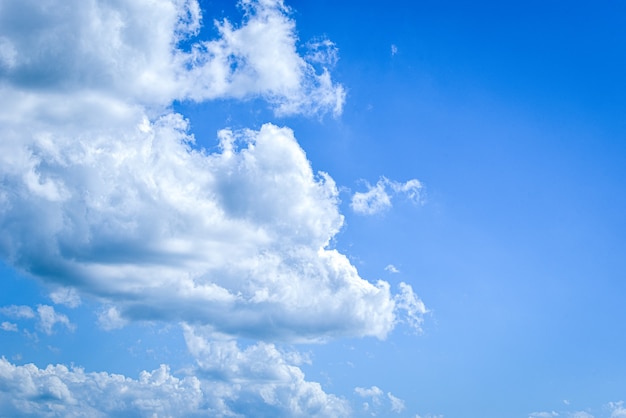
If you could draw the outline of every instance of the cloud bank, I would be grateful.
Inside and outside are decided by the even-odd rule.
[[[42,368],[0,360],[0,410],[3,414],[31,416],[196,416],[249,416],[251,411],[268,416],[346,416],[351,410],[344,399],[325,393],[319,384],[305,380],[297,353],[283,352],[272,341],[320,341],[343,336],[385,338],[401,321],[418,330],[426,309],[409,285],[402,283],[395,293],[384,280],[373,283],[362,278],[347,258],[328,244],[343,226],[337,188],[329,173],[315,172],[291,130],[268,122],[256,130],[221,130],[217,135],[218,151],[212,152],[199,148],[184,116],[171,110],[175,101],[202,101],[220,99],[264,99],[277,115],[340,115],[345,98],[344,88],[332,80],[329,70],[338,58],[336,45],[327,40],[310,42],[300,54],[294,22],[282,0],[242,0],[243,22],[215,21],[216,39],[199,40],[202,16],[196,0],[81,1],[26,1],[0,3],[0,246],[0,256],[7,264],[47,285],[52,302],[74,308],[86,297],[100,303],[99,323],[108,330],[141,320],[183,323],[188,350],[197,359],[194,367],[177,377],[165,365],[136,379],[109,373],[90,373],[61,365]],[[15,320],[36,320],[36,327],[47,335],[62,327],[75,329],[69,318],[48,305],[14,306],[3,307],[0,313]],[[414,187],[388,181],[386,186],[411,194]],[[235,338],[243,336],[259,341],[242,349]],[[19,325],[3,320],[1,329],[15,333]],[[390,403],[398,410],[401,404],[389,394]]]
[[[385,337],[395,325],[399,308],[386,282],[371,283],[361,278],[346,257],[327,245],[342,226],[335,183],[327,173],[315,173],[291,130],[268,123],[257,130],[219,132],[220,151],[211,153],[196,147],[184,116],[167,110],[173,100],[263,96],[280,113],[341,112],[343,88],[331,82],[327,69],[318,74],[313,67],[336,53],[332,42],[315,42],[310,64],[296,50],[295,24],[281,1],[244,1],[244,21],[237,26],[225,20],[217,23],[218,39],[196,42],[184,50],[178,43],[199,31],[200,11],[195,1],[161,0],[154,2],[67,2],[52,8],[38,1],[3,4],[0,21],[2,48],[0,135],[0,255],[13,266],[54,286],[53,299],[73,306],[81,302],[77,291],[112,304],[120,319],[181,321],[212,326],[217,331],[233,335],[290,340],[316,340],[345,335]],[[388,182],[393,187],[411,187]]]
[[[120,416],[149,417],[186,417],[215,416],[246,417],[251,416],[274,417],[335,417],[351,415],[351,410],[347,401],[324,392],[318,383],[305,380],[304,374],[297,366],[297,354],[282,353],[272,344],[260,343],[241,351],[234,341],[211,342],[189,331],[188,340],[191,352],[198,357],[198,368],[192,371],[195,375],[175,376],[165,364],[155,370],[141,372],[137,379],[118,374],[86,372],[80,368],[55,365],[39,368],[32,364],[17,366],[2,357],[0,363],[0,410],[5,416],[61,417],[97,417]]]

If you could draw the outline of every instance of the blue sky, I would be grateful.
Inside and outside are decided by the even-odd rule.
[[[183,0],[0,2],[0,375],[0,416],[266,416],[626,418],[625,249],[626,111],[626,5],[615,0],[595,4],[547,2],[522,3],[438,1],[368,3],[255,0],[232,2]]]

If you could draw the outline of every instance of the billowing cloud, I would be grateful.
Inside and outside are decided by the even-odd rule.
[[[419,329],[425,307],[406,283],[392,290],[384,280],[373,283],[362,278],[346,256],[331,247],[332,238],[342,229],[337,187],[329,174],[314,171],[291,129],[268,123],[255,130],[223,130],[218,133],[219,150],[212,152],[199,148],[184,116],[171,110],[176,100],[265,99],[277,114],[340,115],[346,92],[330,77],[329,69],[338,59],[336,46],[328,40],[309,42],[306,53],[298,54],[295,24],[282,0],[241,0],[244,17],[239,25],[226,20],[216,21],[217,39],[195,40],[203,20],[196,0],[79,1],[47,2],[27,0],[0,4],[0,255],[7,264],[47,285],[53,303],[76,308],[84,297],[99,304],[99,324],[111,330],[134,320],[184,322],[187,347],[196,360],[194,368],[175,377],[165,365],[136,379],[108,373],[90,373],[61,365],[41,368],[0,360],[0,412],[39,416],[207,416],[249,416],[251,411],[267,411],[266,416],[346,416],[350,410],[345,400],[324,392],[320,384],[306,380],[299,365],[303,358],[266,341],[320,341],[341,336],[374,336],[383,339],[400,321]],[[34,320],[42,333],[51,334],[60,328],[75,329],[68,317],[49,305],[0,307],[0,314],[19,320]],[[414,196],[420,184],[385,181],[384,190]],[[235,337],[248,337],[261,341],[242,347]],[[18,326],[5,320],[1,329],[12,332]]]
[[[79,303],[78,293],[93,295],[109,306],[100,321],[108,329],[133,319],[184,321],[212,326],[215,330],[233,335],[290,340],[317,340],[344,335],[385,337],[398,321],[398,311],[409,306],[392,295],[387,282],[371,283],[361,278],[346,257],[328,246],[331,239],[342,227],[336,184],[327,173],[315,173],[290,129],[267,123],[258,130],[220,131],[220,150],[211,154],[196,147],[184,116],[153,106],[191,95],[196,99],[262,95],[281,112],[312,112],[305,99],[326,109],[326,95],[341,89],[332,83],[323,88],[308,62],[297,54],[294,24],[281,1],[244,1],[245,19],[238,27],[227,21],[218,22],[219,39],[193,44],[189,53],[177,48],[178,40],[197,32],[200,18],[196,2],[161,0],[149,3],[70,2],[56,8],[43,7],[39,2],[12,3],[1,11],[0,37],[17,51],[15,63],[0,72],[0,110],[0,255],[15,267],[52,285],[52,301],[73,306]],[[385,186],[411,193],[416,187],[387,181]],[[18,21],[33,26],[29,32],[11,22]]]
[[[365,192],[355,192],[352,198],[350,205],[353,211],[360,214],[369,215],[378,213],[390,208],[392,205],[391,200],[392,196],[400,194],[405,195],[410,201],[420,204],[422,185],[417,179],[412,179],[404,183],[393,181],[381,176],[381,179],[373,186],[366,183],[368,190]]]
[[[182,372],[182,376],[175,376],[165,364],[152,372],[142,371],[137,380],[123,375],[100,372],[86,372],[80,368],[69,368],[63,365],[50,365],[43,369],[31,364],[20,366],[10,363],[4,357],[0,358],[0,410],[3,414],[13,416],[66,417],[92,416],[97,417],[111,416],[166,417],[220,416],[335,417],[352,415],[348,401],[325,392],[319,383],[307,381],[298,365],[307,359],[298,353],[280,351],[275,345],[260,342],[241,349],[234,340],[185,326],[185,337],[190,352],[197,360],[196,369]],[[207,338],[208,334],[217,338]]]
[[[345,98],[344,87],[333,82],[327,68],[315,69],[316,62],[309,62],[298,54],[295,24],[281,0],[253,1],[248,0],[240,2],[245,14],[242,25],[235,25],[226,20],[214,22],[220,35],[218,39],[193,42],[201,23],[200,9],[196,0],[139,0],[131,2],[116,2],[72,0],[54,3],[27,0],[18,2],[3,3],[0,15],[0,77],[5,105],[15,105],[14,100],[19,100],[18,113],[29,107],[43,107],[42,100],[53,106],[46,108],[48,116],[66,117],[68,108],[80,108],[80,104],[72,102],[72,93],[90,94],[92,99],[117,98],[133,104],[168,106],[172,100],[202,100],[220,98],[245,98],[262,97],[270,101],[278,114],[308,113],[314,114],[330,112],[340,115]],[[179,47],[184,39],[191,44],[185,48]],[[47,100],[34,92],[46,93]],[[314,57],[324,56],[325,52],[321,50]]]
[[[212,411],[211,405],[205,405],[204,394],[198,379],[194,377],[177,378],[171,375],[168,367],[163,366],[151,372],[142,372],[137,380],[122,375],[103,373],[88,373],[79,368],[69,368],[62,365],[51,366],[41,369],[32,364],[20,366],[13,365],[3,357],[0,361],[0,411],[7,416],[70,417],[136,416],[140,417],[161,416],[200,416],[200,407],[204,406],[204,416]]]
[[[239,400],[238,405],[243,404],[242,399],[246,399],[246,410],[235,411],[247,416],[320,416],[327,417],[348,416],[351,412],[347,401],[330,394],[325,393],[319,383],[305,380],[305,375],[297,365],[308,360],[296,352],[285,352],[280,350],[273,344],[259,342],[242,349],[235,340],[212,332],[184,325],[186,343],[190,352],[196,359],[199,375],[228,384],[233,390],[229,396]]]
[[[331,178],[324,173],[315,174],[290,130],[267,124],[258,131],[220,132],[222,152],[210,154],[192,149],[185,122],[177,115],[167,115],[152,123],[142,119],[134,126],[116,125],[112,132],[98,132],[87,138],[57,135],[54,139],[38,136],[15,146],[23,156],[22,165],[5,174],[1,251],[14,265],[51,282],[105,298],[114,296],[123,316],[139,319],[161,318],[213,324],[219,331],[250,335],[259,332],[277,336],[311,338],[326,335],[374,335],[383,338],[394,325],[396,307],[385,282],[374,285],[362,279],[346,257],[326,245],[343,223],[337,207],[337,190]]]

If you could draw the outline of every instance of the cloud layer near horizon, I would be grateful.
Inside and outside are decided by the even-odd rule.
[[[296,52],[295,24],[281,1],[243,2],[244,20],[238,27],[226,21],[216,23],[220,38],[192,44],[187,52],[175,47],[180,40],[199,31],[200,17],[196,1],[159,1],[149,7],[142,3],[74,2],[57,9],[40,4],[4,4],[0,20],[0,92],[3,97],[0,115],[0,255],[12,265],[58,288],[72,288],[113,305],[108,315],[119,320],[167,320],[212,326],[217,331],[233,335],[294,341],[321,340],[343,335],[385,337],[398,321],[398,309],[403,309],[417,328],[425,309],[407,284],[395,298],[386,282],[373,284],[361,278],[345,256],[327,246],[342,225],[337,189],[330,175],[314,172],[290,129],[267,124],[257,130],[219,132],[220,151],[211,153],[196,148],[184,117],[163,107],[180,98],[195,99],[265,97],[279,113],[341,112],[343,89],[332,82],[326,69],[316,74],[312,63],[324,62],[324,53],[335,53],[331,42],[315,44],[310,64]],[[19,21],[34,28],[28,32],[10,22]]]
[[[80,368],[54,364],[41,369],[33,364],[17,366],[0,356],[0,411],[12,416],[63,417],[105,416],[170,417],[220,416],[315,417],[334,417],[350,415],[351,409],[348,401],[323,391],[319,383],[307,381],[299,365],[303,360],[298,353],[281,352],[272,344],[258,343],[241,350],[234,340],[209,340],[186,326],[186,337],[190,351],[197,359],[197,367],[180,376],[175,376],[165,364],[152,371],[142,371],[137,380],[123,375],[104,372],[87,372]]]

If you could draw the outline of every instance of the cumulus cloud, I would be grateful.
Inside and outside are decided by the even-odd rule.
[[[140,118],[134,126],[115,125],[112,131],[94,132],[87,138],[55,132],[54,140],[43,135],[14,145],[25,159],[8,158],[3,191],[8,195],[2,209],[0,250],[15,266],[51,282],[105,298],[114,295],[120,312],[126,318],[187,320],[212,324],[223,332],[250,335],[260,333],[288,338],[314,338],[327,335],[374,335],[382,338],[393,328],[395,307],[387,282],[372,284],[362,279],[344,255],[326,247],[343,223],[337,204],[337,186],[326,173],[315,174],[290,130],[267,124],[258,131],[220,132],[221,152],[209,154],[191,148],[186,122],[178,115],[169,114],[152,123]]]
[[[194,377],[177,378],[171,375],[168,367],[164,365],[151,372],[142,372],[137,380],[122,375],[103,373],[88,373],[79,368],[69,368],[63,365],[49,366],[42,370],[32,364],[18,366],[11,363],[2,357],[0,361],[0,411],[9,416],[67,417],[80,417],[135,416],[140,417],[163,416],[200,416],[201,407],[204,407],[203,416],[214,411],[210,405],[205,404],[205,397],[199,380]]]
[[[50,365],[43,369],[31,364],[20,366],[11,363],[2,356],[0,362],[0,412],[12,416],[64,417],[104,417],[108,416],[167,417],[219,416],[334,417],[351,415],[347,401],[325,393],[318,383],[306,381],[301,370],[287,360],[288,356],[280,352],[272,345],[260,343],[242,351],[232,342],[210,342],[194,334],[188,336],[191,351],[198,356],[201,373],[197,376],[174,376],[166,364],[150,372],[144,371],[135,379],[122,375],[103,372],[86,372],[80,368],[69,368],[63,365]]]
[[[367,192],[355,192],[352,197],[350,205],[353,211],[360,214],[369,215],[378,213],[390,208],[392,205],[391,200],[392,196],[400,194],[405,195],[407,199],[417,204],[420,203],[421,197],[422,184],[416,179],[412,179],[404,183],[393,181],[383,177],[373,186],[366,182]]]
[[[156,114],[150,103],[170,103],[181,90],[197,99],[263,95],[281,112],[308,112],[305,99],[324,107],[327,90],[319,90],[307,62],[295,52],[295,25],[281,1],[242,1],[246,17],[241,25],[218,21],[219,39],[193,44],[188,52],[177,49],[178,41],[197,32],[200,19],[197,2],[160,0],[148,7],[142,1],[131,3],[71,2],[49,9],[36,2],[13,3],[1,11],[0,34],[17,52],[15,66],[0,73],[2,95],[0,120],[0,255],[16,268],[64,290],[52,292],[53,301],[73,306],[79,303],[78,293],[92,294],[115,309],[101,316],[101,324],[111,329],[129,319],[170,320],[212,325],[216,331],[258,338],[316,340],[345,335],[386,337],[406,306],[393,297],[386,282],[371,283],[363,279],[345,256],[327,245],[343,224],[335,183],[327,173],[315,173],[290,129],[267,124],[257,130],[219,132],[220,150],[212,153],[196,148],[184,117],[165,109]],[[385,187],[411,195],[417,186],[397,183],[385,179]],[[11,22],[18,18],[34,27],[26,32]],[[214,81],[221,76],[227,83]]]
[[[394,296],[387,281],[370,282],[362,278],[347,257],[328,245],[343,226],[336,184],[328,174],[314,171],[290,129],[267,123],[257,130],[223,130],[218,133],[219,149],[213,153],[197,147],[185,117],[171,110],[175,100],[265,99],[278,115],[341,113],[346,92],[331,78],[329,69],[337,60],[337,49],[331,41],[311,42],[305,55],[298,54],[295,24],[282,0],[241,0],[244,17],[239,25],[225,19],[214,23],[219,37],[208,41],[195,40],[203,20],[196,0],[140,0],[129,2],[28,0],[1,4],[0,18],[0,256],[19,271],[45,282],[54,303],[76,308],[85,294],[101,304],[98,323],[105,329],[115,329],[132,320],[184,321],[188,350],[195,356],[197,377],[174,377],[165,365],[136,379],[105,373],[90,373],[60,365],[43,368],[0,361],[0,412],[12,415],[13,410],[34,416],[181,415],[246,415],[244,408],[262,405],[270,416],[344,416],[350,411],[344,400],[324,392],[318,383],[307,381],[298,365],[302,358],[263,341],[243,348],[232,337],[245,336],[261,340],[318,341],[341,336],[373,336],[384,339],[399,321],[419,327],[418,317],[425,311],[408,284]],[[5,317],[35,320],[37,328],[50,335],[58,328],[75,329],[68,317],[49,305],[13,306],[0,308]],[[397,183],[385,179],[383,192],[418,198],[419,183]],[[2,329],[11,330],[14,325],[5,321]]]
[[[48,94],[78,92],[90,92],[145,105],[169,105],[172,100],[202,100],[220,98],[245,98],[262,97],[270,101],[278,114],[308,113],[317,114],[329,112],[340,115],[345,98],[344,87],[333,82],[327,68],[317,72],[312,63],[298,54],[295,24],[281,0],[253,1],[240,1],[244,14],[243,22],[237,26],[227,20],[214,22],[220,36],[213,40],[193,42],[201,23],[200,9],[196,0],[139,0],[131,2],[116,2],[69,0],[52,4],[35,0],[4,3],[0,17],[0,78],[3,82],[3,96],[11,87],[23,92],[44,91]],[[184,49],[179,47],[181,40],[191,40],[191,46]],[[28,100],[38,99],[29,95]]]
[[[206,330],[184,325],[185,339],[190,352],[196,359],[199,375],[209,377],[215,381],[227,383],[231,389],[229,397],[240,401],[245,398],[246,410],[235,411],[247,416],[310,416],[329,417],[346,416],[350,414],[350,409],[347,401],[325,392],[319,383],[305,380],[305,376],[298,365],[307,360],[296,352],[285,352],[280,350],[273,344],[259,342],[242,349],[235,340]]]

